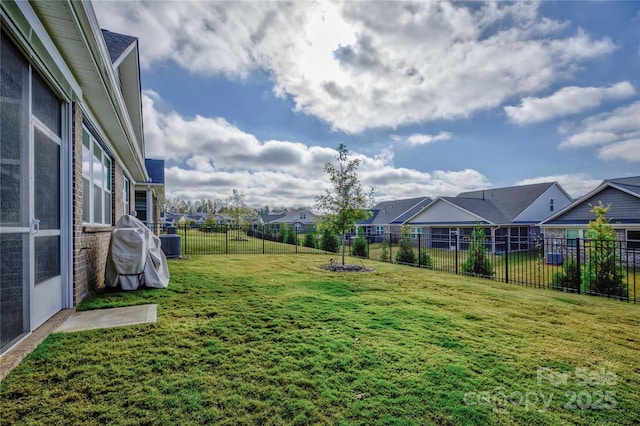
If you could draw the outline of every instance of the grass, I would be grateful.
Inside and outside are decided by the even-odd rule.
[[[308,254],[321,253],[324,251],[303,246],[304,234],[298,235],[299,245],[295,245],[262,239],[254,237],[248,236],[246,232],[233,230],[229,230],[228,233],[222,232],[203,232],[195,228],[180,228],[177,233],[181,238],[181,252],[183,255],[202,254],[262,254],[266,253],[277,254],[290,253],[288,254],[304,253]]]
[[[372,273],[328,273],[319,268],[328,256],[202,256],[184,261],[170,261],[171,281],[168,289],[102,293],[84,301],[79,310],[152,303],[159,304],[157,324],[52,335],[0,384],[0,422],[10,424],[385,424],[401,425],[446,424],[638,424],[640,420],[640,370],[638,366],[640,306],[612,300],[517,286],[377,262],[364,262],[377,269]]]

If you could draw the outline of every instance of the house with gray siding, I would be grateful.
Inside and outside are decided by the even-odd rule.
[[[391,233],[399,233],[401,227],[406,219],[414,214],[432,201],[429,197],[412,198],[395,200],[381,202],[375,205],[371,210],[372,216],[365,221],[359,222],[358,227],[364,228],[366,235],[374,239],[382,240],[382,237]]]
[[[529,250],[540,232],[538,224],[556,211],[569,205],[573,200],[557,182],[552,182],[474,191],[461,193],[454,197],[438,197],[402,223],[410,228],[412,236],[420,236],[426,246],[431,248],[454,249],[457,239],[466,240],[477,226],[484,229],[486,235],[495,243],[495,237],[509,237],[509,250]],[[506,248],[492,246],[493,252]]]
[[[596,189],[540,223],[546,239],[557,239],[559,244],[563,241],[585,238],[589,222],[595,219],[595,215],[591,211],[593,207],[599,203],[609,207],[607,217],[616,232],[618,240],[625,242],[622,248],[640,250],[640,176],[604,180]]]

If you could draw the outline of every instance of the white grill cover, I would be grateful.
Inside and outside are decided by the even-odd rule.
[[[112,233],[105,271],[105,285],[112,287],[120,285],[123,290],[134,290],[141,286],[156,288],[167,288],[169,281],[169,273],[166,258],[161,249],[160,239],[155,235],[139,220],[133,216],[125,215],[119,219]]]

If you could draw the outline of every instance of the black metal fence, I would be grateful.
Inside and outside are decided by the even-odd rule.
[[[412,236],[391,233],[385,235],[366,238],[366,253],[356,253],[361,257],[464,275],[476,276],[514,284],[608,297],[637,302],[640,289],[640,244],[632,241],[605,241],[582,239],[536,238],[501,236],[465,236],[455,235],[425,238],[420,234]],[[354,254],[355,239],[348,239],[349,252]]]
[[[394,233],[359,238],[353,237],[344,239],[345,251],[351,256],[424,268],[457,274],[481,277],[514,284],[609,297],[637,302],[640,289],[640,247],[637,242],[547,238],[520,238],[508,236],[476,236],[455,235],[424,237],[420,234],[411,236]],[[330,242],[317,233],[298,234],[294,228],[284,232],[268,226],[204,225],[182,225],[176,228],[148,225],[158,234],[174,234],[180,237],[179,245],[182,256],[201,254],[331,254],[340,252],[339,241]]]

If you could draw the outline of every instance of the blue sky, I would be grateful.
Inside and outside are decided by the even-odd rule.
[[[93,5],[102,28],[139,37],[144,120],[147,157],[165,158],[167,195],[187,200],[225,199],[237,187],[251,206],[310,206],[329,182],[322,168],[342,142],[361,160],[360,174],[363,185],[374,188],[376,201],[419,196],[455,195],[461,191],[558,180],[572,196],[582,195],[607,178],[640,175],[640,1],[608,2],[392,2],[371,1],[323,2],[174,2],[96,1]]]

